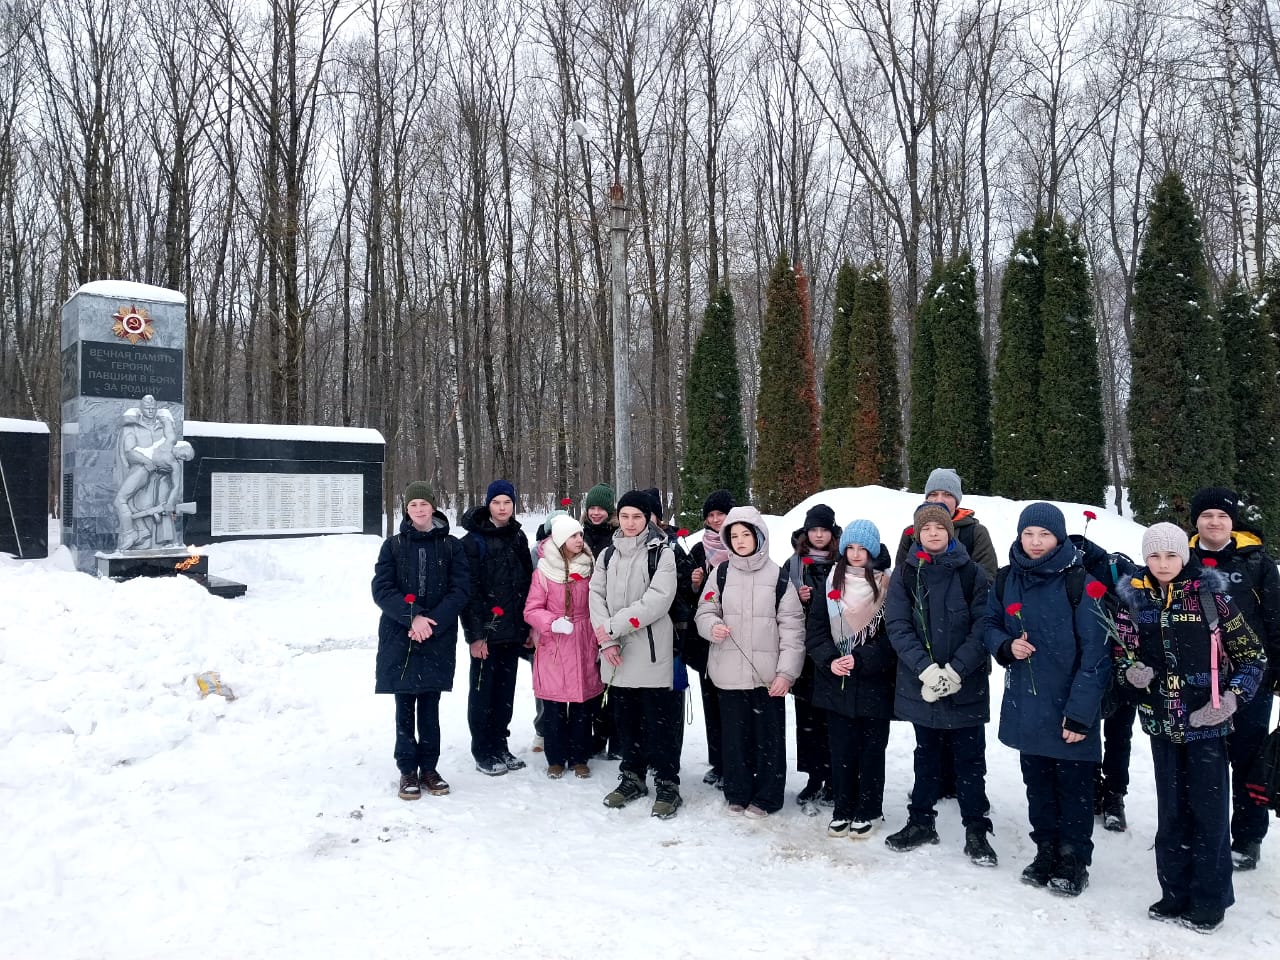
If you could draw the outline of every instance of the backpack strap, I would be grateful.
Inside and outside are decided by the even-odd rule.
[[[603,567],[606,572],[608,571],[610,560],[616,551],[616,547],[614,544],[610,543],[603,552],[601,558],[601,562]]]
[[[999,607],[1003,610],[1005,608],[1004,597],[1004,591],[1009,575],[1011,567],[1007,565],[998,569],[994,584],[994,588]]]
[[[977,563],[971,559],[964,567],[960,568],[959,574],[963,593],[967,605],[971,606],[974,592],[976,576]]]
[[[786,567],[781,567],[775,588],[775,613],[779,609],[788,587],[792,582]]]
[[[727,578],[728,569],[727,560],[716,566],[715,573],[718,593],[723,597],[723,593]]]
[[[803,575],[801,559],[798,554],[793,554],[784,567],[782,568],[784,573],[797,589],[803,585]]]

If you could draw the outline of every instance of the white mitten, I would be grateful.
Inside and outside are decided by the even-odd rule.
[[[553,621],[551,625],[552,632],[559,634],[571,634],[573,631],[573,626],[571,622],[568,618],[562,616]]]

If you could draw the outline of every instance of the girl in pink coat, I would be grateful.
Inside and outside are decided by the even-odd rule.
[[[594,559],[585,544],[581,523],[566,514],[552,521],[550,537],[542,545],[541,555],[534,573],[523,616],[537,637],[533,668],[534,695],[545,702],[544,735],[548,778],[559,779],[570,766],[579,779],[591,776],[587,761],[591,754],[592,700],[604,692],[598,664],[599,647],[590,619],[589,598]]]

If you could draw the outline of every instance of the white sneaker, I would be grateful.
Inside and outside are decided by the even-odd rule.
[[[846,820],[832,820],[827,829],[827,836],[835,838],[843,838],[849,836],[850,826],[850,821]]]
[[[848,836],[852,839],[866,839],[873,831],[873,824],[869,822],[855,820],[848,823]]]
[[[754,804],[752,804],[746,807],[743,815],[747,818],[755,820],[761,820],[766,818],[770,815],[766,811]]]

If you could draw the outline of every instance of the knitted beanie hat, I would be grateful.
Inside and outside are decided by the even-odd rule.
[[[1168,522],[1163,522],[1152,525],[1145,531],[1142,541],[1142,555],[1144,560],[1156,552],[1172,552],[1178,554],[1185,565],[1189,560],[1189,544],[1187,535],[1180,527]]]
[[[1203,511],[1213,509],[1222,511],[1228,514],[1232,522],[1233,527],[1237,526],[1239,521],[1240,499],[1236,492],[1226,487],[1208,487],[1198,491],[1191,497],[1191,521],[1193,525],[1197,522],[1199,516]]]
[[[837,530],[835,514],[831,507],[820,502],[809,508],[805,516],[803,527],[805,531],[815,528],[821,528],[831,531]]]
[[[933,470],[928,477],[924,492],[926,496],[938,490],[952,495],[958,505],[962,499],[962,492],[961,479],[954,469],[940,467]]]
[[[1026,527],[1033,526],[1044,528],[1053,534],[1059,544],[1067,541],[1067,535],[1065,519],[1060,509],[1052,504],[1044,502],[1031,503],[1023,509],[1018,519],[1017,528],[1019,538]]]
[[[583,532],[583,527],[576,519],[566,513],[554,518],[550,526],[550,537],[553,543],[557,548],[561,548],[569,538],[576,534]]]
[[[511,499],[514,505],[516,498],[516,491],[514,486],[510,481],[503,479],[496,479],[488,486],[485,498],[485,505],[488,506],[496,497],[505,495]]]
[[[881,545],[879,531],[874,523],[865,519],[857,519],[848,525],[844,530],[839,543],[840,551],[842,555],[851,544],[858,544],[865,548],[873,559],[879,556]]]
[[[939,522],[945,527],[949,537],[955,539],[955,529],[951,514],[944,505],[936,502],[927,501],[916,508],[913,519],[916,540],[918,541],[920,531],[925,524],[931,522]]]
[[[426,500],[434,507],[437,501],[433,492],[425,481],[418,480],[409,483],[405,491],[404,498],[404,503],[406,507],[412,501],[416,499]]]
[[[638,509],[648,519],[653,505],[647,492],[632,490],[623,494],[617,502],[617,511],[620,515],[621,510],[628,507]]]
[[[706,519],[710,513],[717,511],[726,514],[737,505],[733,494],[728,489],[719,489],[712,492],[706,499],[702,507],[702,519]]]
[[[598,507],[612,512],[615,499],[615,495],[611,486],[605,483],[601,483],[592,487],[587,493],[585,499],[585,510],[594,507]]]

